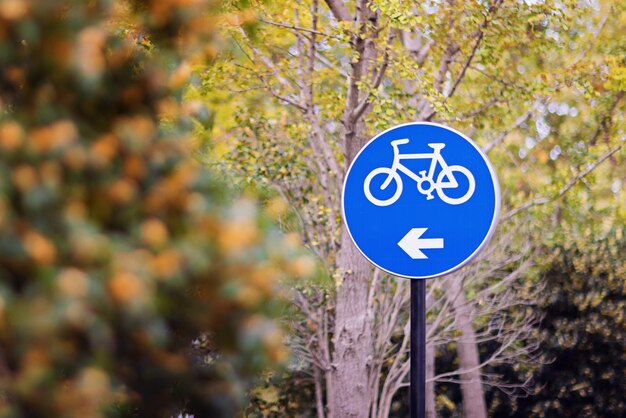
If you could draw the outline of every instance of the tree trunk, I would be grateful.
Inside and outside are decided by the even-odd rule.
[[[479,367],[480,363],[478,348],[476,337],[472,322],[473,317],[470,306],[468,305],[462,285],[463,276],[458,274],[450,277],[450,295],[453,299],[452,303],[456,322],[461,334],[460,338],[457,342],[457,353],[459,357],[460,366],[459,369],[462,373],[460,375],[464,414],[466,418],[487,418],[487,413]]]
[[[335,418],[364,418],[368,416],[372,400],[369,395],[369,364],[371,360],[373,339],[372,326],[373,319],[368,304],[368,294],[370,277],[372,268],[367,260],[361,255],[352,242],[344,225],[341,232],[340,248],[336,260],[337,271],[343,282],[337,284],[335,307],[335,326],[333,364],[333,394],[329,399],[330,409]],[[346,96],[346,103],[343,120],[344,132],[342,143],[347,168],[366,141],[363,117],[369,110],[369,92],[361,92],[361,84],[372,72],[371,64],[375,62],[376,50],[375,39],[379,12],[373,11],[368,0],[356,0],[354,15],[350,13],[342,0],[325,0],[336,20],[346,22],[354,22],[357,30],[352,35],[351,46],[358,59],[352,61]],[[381,78],[372,83],[377,87],[387,65],[383,65],[379,71]]]
[[[342,231],[341,247],[337,260],[337,266],[344,281],[337,287],[333,365],[334,374],[333,379],[334,390],[331,399],[331,411],[336,418],[363,418],[368,416],[370,404],[368,397],[368,360],[371,355],[372,342],[371,319],[367,304],[368,300],[368,286],[371,269],[369,264],[353,245],[345,227]]]

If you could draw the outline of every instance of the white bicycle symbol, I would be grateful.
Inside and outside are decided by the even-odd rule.
[[[376,206],[388,206],[397,201],[401,195],[403,188],[402,179],[398,171],[402,172],[415,181],[419,192],[427,196],[427,200],[433,199],[433,190],[435,190],[440,199],[446,203],[453,205],[459,205],[470,199],[475,190],[475,180],[471,172],[465,167],[458,165],[448,165],[441,155],[441,150],[445,147],[445,143],[431,143],[427,145],[433,149],[433,153],[413,154],[403,154],[399,152],[398,146],[409,143],[409,139],[400,139],[390,142],[394,152],[394,158],[391,168],[385,167],[376,168],[367,175],[364,184],[364,191],[368,200]],[[396,184],[396,192],[388,199],[379,199],[373,196],[371,188],[371,182],[379,173],[387,176],[380,188],[381,192],[386,190],[393,180]],[[401,163],[402,160],[411,160],[414,159],[431,159],[430,167],[427,174],[424,169],[417,175]],[[445,194],[445,189],[457,189],[459,185],[454,174],[466,176],[468,185],[467,192],[461,196],[454,198]],[[437,163],[439,163],[441,170],[437,176],[436,182],[433,180]]]

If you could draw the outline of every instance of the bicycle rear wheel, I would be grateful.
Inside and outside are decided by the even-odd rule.
[[[400,176],[396,171],[385,167],[381,167],[371,171],[366,178],[364,182],[364,192],[368,200],[373,204],[377,206],[389,206],[398,200],[402,192],[403,186]],[[374,192],[383,191],[391,187],[395,187],[395,191],[391,197],[378,199],[373,194],[371,188],[371,181],[379,174],[387,175],[387,177],[391,176],[392,183],[391,183],[384,188],[376,188]]]

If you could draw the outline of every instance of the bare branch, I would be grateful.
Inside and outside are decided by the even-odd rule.
[[[323,393],[321,381],[321,373],[320,368],[314,367],[314,376],[315,390],[316,406],[317,414],[318,418],[325,418],[325,410],[323,400]]]
[[[588,164],[587,168],[576,175],[553,196],[546,196],[535,198],[516,208],[508,212],[501,217],[501,222],[506,221],[510,219],[519,213],[532,207],[546,204],[554,201],[564,196],[569,190],[606,160],[622,149],[624,145],[624,139],[621,144],[617,145],[608,151],[592,163]]]
[[[522,115],[516,119],[514,123],[503,131],[495,138],[483,147],[484,153],[489,153],[493,148],[501,143],[505,139],[507,135],[513,131],[518,128],[528,120],[532,114],[533,109],[532,108],[526,112]]]
[[[483,30],[480,30],[471,52],[466,61],[461,71],[457,77],[451,89],[446,96],[446,100],[447,99],[453,96],[460,83],[464,77],[467,70],[475,55],[477,50],[480,45],[483,38],[484,38],[484,34]],[[485,24],[487,21],[485,18]]]
[[[305,113],[307,109],[299,103],[295,101],[296,100],[281,95],[277,93],[268,85],[266,85],[266,87],[272,96],[279,100],[284,102],[285,103],[295,107],[299,110]]]
[[[460,72],[456,78],[450,90],[445,96],[442,103],[445,104],[449,98],[453,96],[461,82],[464,78],[468,68],[473,60],[478,49],[483,40],[485,31],[491,21],[492,15],[496,13],[498,8],[501,4],[503,0],[496,0],[493,5],[489,8],[489,13],[485,16],[480,28],[474,32],[475,41],[471,51],[466,60]],[[441,62],[440,67],[435,79],[435,85],[441,93],[441,86],[445,75],[454,56],[461,49],[453,42],[448,45],[448,47]],[[422,118],[425,120],[431,120],[436,113],[435,109],[431,109],[429,113]]]
[[[438,71],[435,76],[434,85],[435,89],[441,93],[442,93],[444,80],[455,55],[460,51],[460,47],[453,40],[446,49],[441,59]],[[423,104],[424,107],[420,113],[420,119],[425,120],[429,120],[434,116],[436,112],[428,101],[424,99]]]
[[[483,69],[478,67],[479,66],[474,66],[470,65],[470,69],[477,72],[490,79],[498,83],[503,85],[503,86],[522,91],[532,96],[534,93],[533,91],[522,85],[516,83],[510,80],[506,80],[489,73]]]
[[[495,95],[472,111],[460,114],[451,118],[451,121],[462,121],[476,116],[481,114],[503,100],[499,95]],[[469,134],[467,135],[471,137],[473,135]]]
[[[264,55],[258,48],[250,47],[253,52],[266,66],[277,81],[285,87],[291,88],[291,83],[279,73],[271,59]],[[280,94],[273,89],[262,75],[255,71],[253,72],[259,79],[273,96],[279,100],[295,107],[304,113],[306,111],[306,107],[299,103],[296,99],[284,96]],[[247,41],[250,46],[251,43],[243,28],[239,27],[239,32]],[[255,60],[246,53],[246,57],[252,62]],[[245,50],[240,46],[240,47],[245,54]]]
[[[412,32],[413,33],[406,32],[402,32],[402,40],[405,47],[414,57],[416,62],[419,66],[423,65],[434,42],[432,39],[427,39],[426,42],[422,42],[423,38],[423,34]]]
[[[485,31],[489,24],[491,20],[491,15],[495,14],[498,8],[501,4],[503,0],[496,0],[493,5],[489,9],[489,13],[485,17],[481,26],[476,36],[476,40],[473,47],[471,52],[466,61],[461,71],[457,77],[450,91],[447,95],[446,100],[453,96],[459,84],[463,79],[468,68],[472,61],[484,37]]]
[[[334,39],[341,40],[341,37],[316,30],[295,25],[291,25],[279,22],[277,22],[261,18],[258,18],[258,21],[271,25],[288,29],[300,33],[305,32],[303,33],[308,33]]]
[[[347,78],[349,77],[349,73],[340,65],[336,63],[334,63],[329,59],[323,55],[320,51],[316,51],[316,58],[318,62],[319,62],[326,67],[331,69],[335,71],[341,75],[343,77]]]

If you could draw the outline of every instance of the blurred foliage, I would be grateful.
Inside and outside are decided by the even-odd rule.
[[[545,317],[540,329],[544,339],[544,364],[533,376],[542,388],[534,397],[518,399],[508,406],[500,400],[500,408],[492,408],[493,416],[538,417],[568,416],[587,417],[622,417],[626,415],[626,358],[624,354],[624,343],[626,339],[626,228],[621,225],[604,234],[596,228],[586,228],[579,238],[552,248],[553,258],[546,272],[546,284],[545,295],[539,307]]]
[[[183,410],[201,416],[235,416],[251,379],[266,367],[287,359],[280,327],[272,319],[283,310],[281,278],[306,276],[314,268],[311,259],[304,255],[297,239],[281,234],[273,224],[286,206],[275,199],[262,206],[251,192],[237,198],[219,177],[201,168],[190,155],[189,131],[194,110],[181,105],[180,99],[193,63],[213,57],[216,4],[209,0],[185,1],[159,0],[125,3],[100,0],[0,0],[0,417],[81,417],[116,416],[167,417]]]
[[[292,365],[289,369],[279,372],[271,372],[251,393],[251,398],[244,415],[249,418],[277,418],[286,417],[313,418],[317,416],[315,408],[315,394],[313,382],[308,374],[299,367]]]

